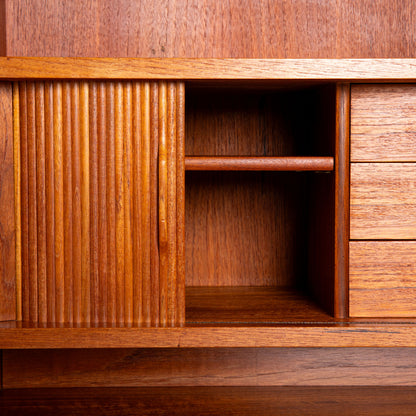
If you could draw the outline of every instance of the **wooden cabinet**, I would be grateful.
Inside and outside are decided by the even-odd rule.
[[[2,96],[2,129],[5,163],[2,169],[10,187],[1,222],[9,227],[11,245],[1,244],[10,264],[2,275],[0,345],[4,348],[224,347],[415,346],[416,328],[411,321],[396,325],[393,319],[415,317],[413,258],[415,231],[413,180],[416,170],[412,147],[415,119],[412,108],[416,90],[412,84],[379,84],[374,82],[416,79],[413,60],[366,61],[134,59],[119,60],[44,58],[32,59],[10,58],[1,60]],[[375,322],[359,318],[389,318]],[[395,327],[394,337],[385,329]]]

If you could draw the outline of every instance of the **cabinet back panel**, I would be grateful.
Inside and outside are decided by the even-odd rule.
[[[265,90],[265,85],[257,91],[237,83],[235,88],[217,88],[213,86],[207,89],[187,87],[186,108],[186,137],[185,152],[187,156],[321,156],[334,156],[328,147],[322,152],[316,142],[317,133],[325,104],[321,102],[321,90],[313,88],[297,91],[281,91]],[[268,87],[273,89],[273,83]]]
[[[308,178],[306,174],[295,173],[199,172],[186,172],[186,199],[185,218],[186,230],[186,284],[190,286],[283,286],[294,285],[299,277],[306,277],[307,214],[306,210],[308,194],[307,187]]]

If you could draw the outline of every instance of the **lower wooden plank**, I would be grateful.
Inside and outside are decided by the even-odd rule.
[[[77,350],[73,349],[55,350],[17,350],[3,351],[3,388],[123,387],[170,386],[272,386],[298,385],[307,386],[385,385],[416,386],[416,358],[415,349],[411,348],[228,348],[163,349],[152,348],[148,349],[107,349]]]
[[[13,129],[13,116],[12,83],[0,83],[0,205],[1,209],[0,224],[0,320],[12,320],[16,319],[16,268],[15,235],[16,227],[14,197],[15,197],[13,144],[14,140]]]
[[[301,326],[295,325],[284,325],[265,327],[248,326],[222,327],[199,326],[180,328],[87,328],[67,328],[63,327],[51,328],[12,328],[7,323],[0,326],[0,349],[35,349],[46,348],[50,349],[69,348],[171,348],[180,347],[184,348],[209,347],[355,347],[416,347],[416,325],[411,323],[355,323],[342,323],[331,325],[318,324]]]
[[[172,387],[170,388],[111,388],[69,389],[28,389],[4,390],[0,395],[0,410],[2,415],[90,415],[94,414],[107,415],[197,415],[254,415],[271,416],[288,415],[329,416],[364,415],[373,416],[377,415],[402,416],[413,415],[416,403],[416,389],[411,387],[404,388],[392,387],[222,387]]]

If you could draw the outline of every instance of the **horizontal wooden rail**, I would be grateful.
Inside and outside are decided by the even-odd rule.
[[[36,58],[24,57],[2,57],[0,61],[0,79],[20,79],[24,78],[37,79],[51,78],[56,79],[185,79],[256,79],[265,80],[269,79],[280,80],[357,80],[361,81],[382,80],[407,81],[416,79],[416,59],[212,59],[178,58],[72,58],[40,57]]]
[[[332,171],[334,168],[334,157],[185,157],[185,169],[196,171]]]

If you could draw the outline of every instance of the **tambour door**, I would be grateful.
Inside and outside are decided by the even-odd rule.
[[[174,326],[184,323],[183,208],[184,166],[184,84],[179,82],[110,81],[21,81],[13,84],[14,128],[16,192],[17,260],[16,283],[17,319],[34,323],[58,324]]]

